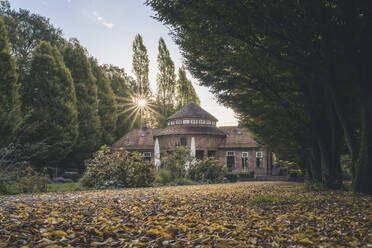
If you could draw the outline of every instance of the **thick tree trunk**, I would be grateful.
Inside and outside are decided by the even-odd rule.
[[[367,100],[365,104],[361,106],[361,118],[360,141],[360,147],[358,157],[354,162],[355,174],[353,180],[353,190],[356,192],[372,194],[372,132],[372,111],[371,100]]]

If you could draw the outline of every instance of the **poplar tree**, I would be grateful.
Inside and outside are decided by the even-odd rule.
[[[10,51],[8,44],[7,34],[3,20],[0,17],[0,124],[0,136],[3,141],[8,138],[10,138],[13,133],[15,127],[21,120],[20,106],[21,106],[20,98],[19,93],[19,86],[17,82],[17,76],[15,62],[13,57],[11,56]]]
[[[149,61],[148,57],[147,50],[143,43],[142,36],[139,34],[137,34],[133,43],[133,59],[132,61],[133,71],[135,75],[136,79],[136,84],[134,90],[135,92],[141,96],[147,97],[151,95],[151,91],[149,85],[149,80],[148,76],[149,72]]]
[[[175,105],[175,96],[176,82],[175,67],[173,62],[170,56],[169,50],[167,48],[163,38],[160,38],[159,42],[158,51],[158,56],[157,58],[159,71],[157,75],[157,104],[160,106],[162,115],[164,120],[161,126],[165,126],[165,119],[174,111]]]
[[[79,130],[79,136],[73,151],[71,158],[73,163],[81,169],[83,165],[83,160],[87,158],[96,150],[100,143],[100,129],[101,131],[100,120],[98,114],[98,102],[96,80],[92,73],[91,67],[87,57],[85,49],[81,46],[77,40],[73,39],[63,48],[63,54],[66,66],[70,69],[72,77],[74,81],[76,93],[78,114]]]
[[[93,58],[90,58],[90,63],[92,68],[93,74],[97,80],[98,98],[98,114],[100,118],[102,130],[101,136],[101,140],[103,144],[111,144],[115,140],[115,136],[117,117],[117,109],[115,97],[111,84],[104,71],[98,64],[97,60]]]
[[[192,84],[190,80],[187,78],[185,69],[182,65],[181,69],[180,67],[178,72],[177,89],[177,109],[181,108],[187,104],[192,101],[199,105],[200,105],[200,101]]]
[[[32,110],[28,121],[35,124],[35,130],[27,136],[30,143],[44,142],[47,148],[46,152],[41,154],[35,158],[37,164],[41,166],[58,164],[70,153],[78,137],[78,125],[75,89],[71,75],[69,71],[64,64],[62,55],[56,48],[51,46],[49,42],[42,42],[39,46],[35,48],[31,62],[31,68],[29,76],[27,78],[28,85],[30,89],[31,99],[30,106]]]

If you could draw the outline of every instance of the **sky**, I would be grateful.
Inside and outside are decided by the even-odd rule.
[[[62,29],[65,38],[69,38],[73,37],[77,38],[84,47],[86,47],[90,55],[96,57],[101,64],[112,64],[124,68],[127,74],[133,75],[132,70],[132,43],[136,34],[141,34],[144,44],[147,48],[150,62],[150,71],[149,76],[151,89],[155,92],[156,86],[158,43],[160,37],[163,37],[169,50],[176,67],[177,72],[179,67],[181,67],[183,59],[178,48],[168,34],[169,32],[166,26],[152,18],[155,14],[150,7],[145,6],[142,0],[9,0],[13,9],[27,9],[34,13],[47,17],[55,27]],[[213,95],[209,92],[208,88],[198,85],[198,81],[188,73],[188,76],[191,80],[201,101],[201,107],[212,114],[219,120],[218,126],[237,125],[237,120],[233,111],[225,107],[218,103]]]

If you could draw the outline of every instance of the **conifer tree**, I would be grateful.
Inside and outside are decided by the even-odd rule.
[[[177,109],[181,108],[182,107],[192,101],[199,105],[200,105],[200,101],[192,84],[190,80],[187,78],[185,69],[182,65],[181,69],[180,67],[178,72],[177,89]]]
[[[104,144],[110,144],[115,141],[115,136],[117,117],[117,110],[115,96],[110,82],[102,68],[98,64],[97,60],[93,58],[90,58],[90,62],[92,69],[93,74],[97,80],[98,100],[98,114],[100,118],[102,130],[101,136],[101,142]]]
[[[175,67],[165,43],[162,37],[159,41],[158,52],[159,52],[157,58],[159,71],[157,77],[157,102],[161,109],[161,113],[165,119],[167,117],[174,111],[175,105],[175,92],[176,82]]]
[[[15,127],[21,120],[20,106],[21,106],[20,98],[19,93],[19,86],[17,82],[17,76],[15,63],[14,59],[11,55],[9,50],[7,34],[4,23],[0,16],[0,124],[0,136],[5,144],[4,140],[10,138],[12,135]]]
[[[34,50],[31,62],[31,69],[27,80],[30,91],[32,101],[30,103],[32,109],[30,118],[26,121],[36,124],[36,129],[28,135],[27,139],[31,143],[41,142],[45,143],[47,148],[45,152],[36,157],[36,163],[41,166],[58,164],[70,153],[78,137],[78,115],[77,111],[75,90],[72,77],[69,71],[65,66],[62,55],[57,49],[46,42],[43,42]]]
[[[142,36],[139,34],[137,34],[133,43],[133,62],[132,60],[133,71],[135,75],[136,79],[136,84],[134,90],[137,94],[141,96],[148,97],[151,95],[151,91],[149,85],[149,80],[148,76],[149,72],[149,61],[147,53],[147,50],[143,43]]]
[[[100,120],[98,114],[98,102],[96,80],[92,73],[91,67],[87,57],[85,49],[80,45],[78,41],[74,39],[67,44],[63,50],[63,55],[66,65],[70,70],[75,86],[77,102],[79,129],[79,136],[73,151],[71,158],[73,163],[81,169],[83,165],[83,160],[90,156],[100,144],[100,129],[101,131]]]

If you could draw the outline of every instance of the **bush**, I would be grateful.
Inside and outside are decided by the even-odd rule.
[[[188,171],[187,172],[187,178],[188,178],[194,181],[205,183],[211,183],[222,182],[223,179],[227,173],[227,169],[225,165],[218,161],[213,159],[208,159],[204,160],[198,161],[191,165]]]
[[[86,162],[86,171],[80,182],[83,186],[93,188],[109,188],[132,187],[141,187],[150,186],[154,179],[153,167],[151,163],[144,161],[140,153],[136,152],[132,153],[125,151],[124,152],[112,151],[106,147],[104,149],[99,151],[95,154],[94,158]]]
[[[190,162],[192,159],[190,155],[190,150],[184,147],[177,147],[174,151],[166,156],[161,162],[161,168],[163,168],[169,170],[171,175],[171,180],[174,181],[181,178],[184,178],[186,174],[186,164]]]
[[[235,173],[231,173],[231,172],[229,173],[225,176],[228,180],[230,182],[237,182],[238,178],[238,175]]]
[[[157,185],[166,185],[172,182],[172,175],[170,170],[164,169],[160,169],[158,173],[155,176],[154,184]]]

